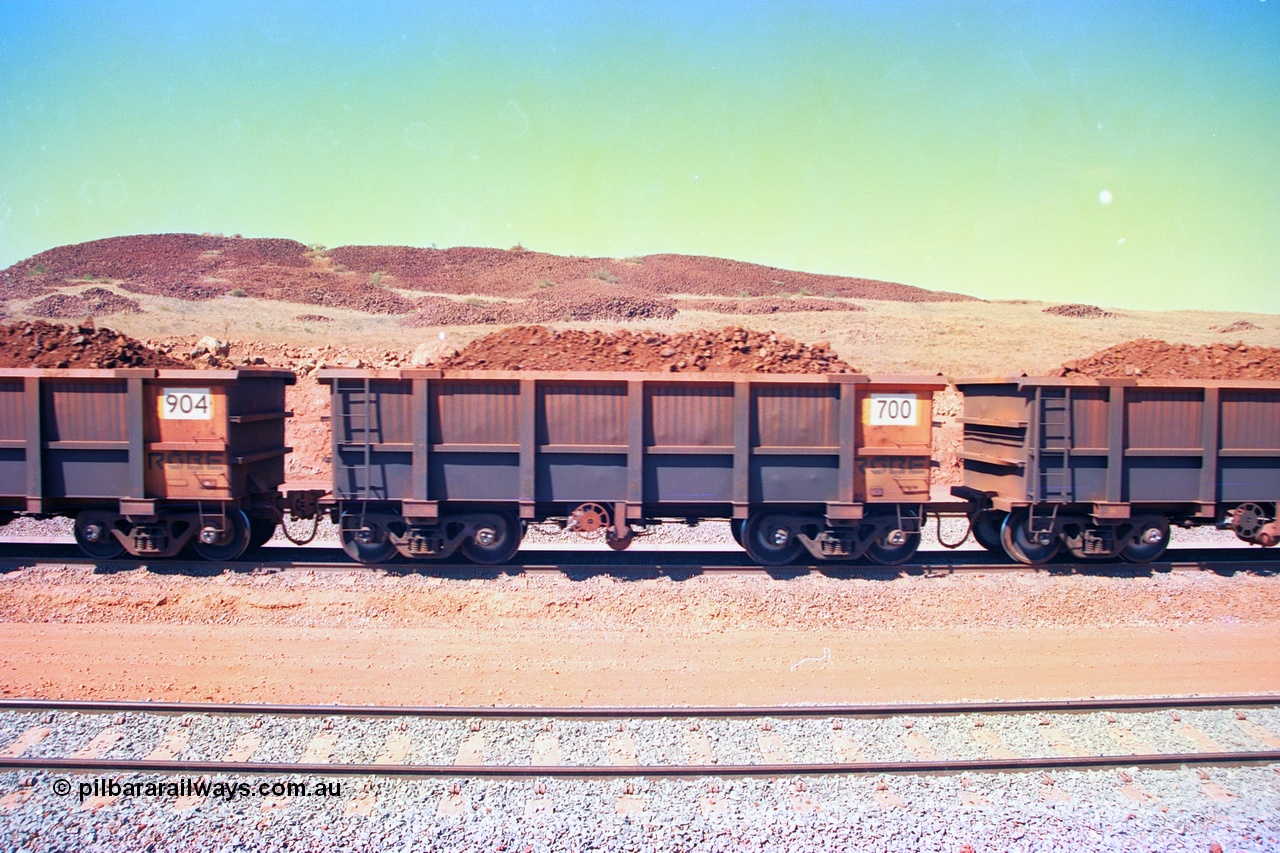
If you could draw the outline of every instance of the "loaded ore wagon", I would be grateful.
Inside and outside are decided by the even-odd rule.
[[[851,560],[863,556],[888,565],[903,562],[915,552],[930,488],[932,395],[944,385],[936,378],[840,375],[710,374],[324,369],[318,377],[332,389],[332,507],[346,552],[362,562],[377,563],[400,553],[411,558],[444,558],[459,550],[472,561],[494,565],[512,558],[527,523],[553,520],[581,534],[601,534],[616,551],[630,546],[636,534],[666,519],[727,519],[750,556],[761,564],[782,565],[806,553],[814,559]]]
[[[1078,559],[1120,557],[1138,563],[1159,558],[1168,544],[1170,523],[1186,526],[1216,524],[1233,530],[1244,541],[1271,547],[1280,540],[1275,504],[1280,500],[1280,383],[1261,381],[1022,378],[957,382],[964,396],[964,485],[952,492],[976,503],[972,530],[980,543],[1029,565],[1049,560],[1065,547]]]
[[[279,519],[277,488],[284,480],[285,388],[296,380],[291,371],[272,369],[205,370],[133,368],[109,369],[24,369],[0,369],[0,522],[18,513],[73,517],[76,542],[90,556],[106,560],[126,552],[138,556],[171,557],[190,543],[199,556],[213,560],[231,559],[270,538]]]

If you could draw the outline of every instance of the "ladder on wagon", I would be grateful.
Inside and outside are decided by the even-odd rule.
[[[382,423],[379,403],[370,378],[366,376],[359,379],[337,379],[337,395],[340,401],[339,434],[342,438],[343,451],[360,453],[358,465],[347,465],[344,459],[335,460],[335,465],[340,465],[349,474],[349,497],[354,500],[387,500],[387,485],[382,467],[374,465],[372,455],[376,447],[382,443]]]
[[[1072,425],[1072,401],[1070,388],[1048,388],[1036,386],[1034,399],[1036,428],[1033,449],[1035,456],[1034,474],[1031,479],[1031,499],[1033,504],[1048,501],[1070,503],[1073,499],[1073,482],[1071,466],[1071,453],[1073,444]]]

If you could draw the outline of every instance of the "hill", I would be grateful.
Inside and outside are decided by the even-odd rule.
[[[830,300],[865,299],[915,303],[969,301],[972,297],[877,280],[797,272],[718,258],[665,254],[624,259],[568,257],[515,248],[508,250],[468,247],[432,249],[385,246],[308,247],[298,241],[185,234],[161,234],[111,238],[50,249],[0,271],[0,300],[32,300],[26,309],[34,315],[77,317],[104,305],[58,293],[63,288],[108,284],[130,293],[200,301],[228,295],[351,309],[370,314],[411,314],[420,308],[428,314],[441,308],[437,294],[534,301],[530,319],[543,320],[561,310],[574,314],[580,304],[611,299],[611,311],[641,318],[674,315],[674,305],[645,305],[656,297],[684,294],[708,297],[805,297],[808,304],[797,310],[815,310],[813,297]],[[474,322],[515,322],[519,319],[499,311],[489,320],[482,311]],[[122,310],[137,310],[137,305],[121,297]],[[767,305],[758,310],[776,313],[778,305]]]

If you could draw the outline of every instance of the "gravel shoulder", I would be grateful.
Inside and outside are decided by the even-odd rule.
[[[1264,650],[1280,643],[1280,578],[1179,573],[1145,578],[1004,575],[874,580],[703,576],[684,581],[540,576],[466,580],[361,573],[173,576],[137,571],[104,576],[82,569],[20,570],[0,578],[0,689],[4,695],[85,698],[410,704],[747,704],[1061,698],[1150,694],[1280,692],[1280,673]]]

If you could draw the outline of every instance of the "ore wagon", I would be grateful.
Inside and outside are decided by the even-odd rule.
[[[1280,539],[1275,506],[1280,497],[1280,383],[1256,381],[1019,378],[956,382],[964,396],[964,486],[954,492],[975,502],[974,536],[988,548],[1002,549],[1017,561],[1033,564],[1049,560],[1064,547],[1078,558],[1120,557],[1140,563],[1160,557],[1168,542],[1170,524],[1229,526],[1242,540],[1270,547]]]
[[[577,533],[600,535],[618,551],[662,519],[726,519],[751,557],[764,565],[782,565],[806,553],[816,559],[868,559],[887,564],[902,563],[914,553],[929,492],[933,392],[944,386],[937,378],[835,375],[706,374],[324,369],[318,377],[332,389],[332,506],[346,552],[362,562],[377,563],[399,553],[411,558],[441,558],[457,552],[482,565],[506,562],[518,548],[525,523],[552,520]]]
[[[267,369],[211,370],[129,368],[121,369],[0,369],[0,522],[17,513],[73,517],[75,539],[85,554],[106,560],[127,551],[138,556],[172,556],[189,544],[206,559],[234,559],[249,547],[269,540],[279,516],[276,492],[284,477],[285,387],[296,380],[290,371]]]

